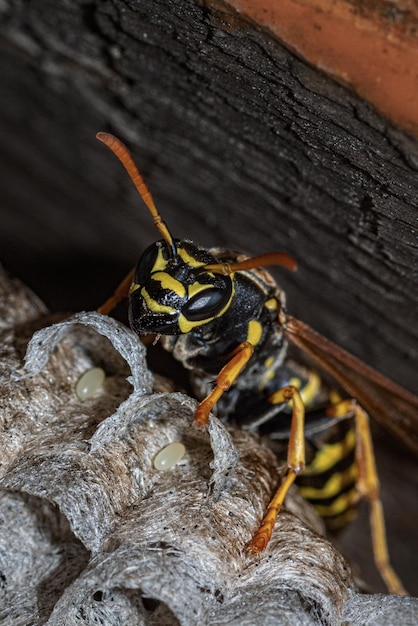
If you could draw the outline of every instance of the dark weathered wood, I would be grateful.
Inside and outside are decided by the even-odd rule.
[[[301,265],[296,277],[281,272],[280,279],[289,293],[288,309],[413,389],[415,384],[418,344],[417,311],[417,143],[391,128],[364,103],[297,59],[268,35],[229,13],[191,2],[99,2],[62,4],[40,0],[16,5],[3,15],[1,74],[3,112],[1,122],[3,197],[2,259],[5,264],[40,289],[52,306],[94,306],[155,235],[149,217],[134,196],[120,167],[93,138],[96,130],[109,127],[129,142],[174,233],[208,244],[226,245],[254,253],[279,248],[293,253]]]
[[[228,246],[254,254],[279,249],[292,253],[299,261],[299,273],[275,272],[288,293],[288,310],[416,393],[418,349],[417,300],[418,249],[417,240],[418,144],[377,115],[370,106],[294,56],[267,33],[223,7],[190,0],[123,0],[60,3],[43,0],[2,5],[0,44],[0,168],[2,183],[1,261],[36,290],[53,309],[91,309],[104,300],[156,234],[146,210],[138,200],[121,166],[93,137],[98,130],[112,130],[129,144],[164,216],[176,236],[188,237],[206,245]]]

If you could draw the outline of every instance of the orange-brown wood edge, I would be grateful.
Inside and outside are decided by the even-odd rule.
[[[278,36],[289,48],[326,73],[349,86],[363,98],[373,104],[380,112],[412,134],[418,137],[418,4],[402,0],[392,4],[381,0],[376,0],[366,3],[355,0],[276,0],[228,0],[229,4]]]

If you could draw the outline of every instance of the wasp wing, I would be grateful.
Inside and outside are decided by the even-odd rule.
[[[418,454],[418,397],[405,390],[345,350],[321,335],[304,323],[291,316],[286,316],[285,330],[287,338],[334,378],[354,399],[383,426],[398,437],[412,450]]]

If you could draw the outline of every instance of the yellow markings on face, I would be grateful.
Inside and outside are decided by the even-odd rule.
[[[201,293],[214,288],[214,284],[205,284],[201,283],[196,280],[191,285],[184,284],[170,275],[170,266],[167,259],[164,258],[164,247],[159,247],[149,278],[158,283],[164,289],[171,292],[180,298],[185,298],[188,300]],[[146,306],[151,313],[166,314],[178,314],[178,325],[180,332],[185,334],[190,332],[195,328],[208,323],[224,314],[229,307],[234,295],[234,284],[233,279],[234,273],[231,273],[230,278],[232,282],[231,296],[221,311],[216,314],[201,320],[190,321],[179,309],[179,305],[176,307],[159,303],[158,300],[151,296],[147,289],[138,284],[133,283],[130,290],[130,294],[141,287],[141,295],[145,302]],[[196,259],[183,248],[179,246],[176,253],[183,263],[192,269],[196,269],[204,267],[205,263]],[[209,276],[215,277],[217,273],[208,271]],[[254,338],[256,338],[256,328],[253,329]]]
[[[178,254],[183,261],[189,266],[195,268],[202,267],[206,264],[201,261],[196,260],[194,257],[187,253],[185,249],[180,247],[179,247],[177,251]]]
[[[157,313],[166,313],[171,314],[176,313],[176,309],[170,306],[161,304],[159,303],[150,296],[145,288],[141,288],[141,295],[144,299],[147,307],[149,311]]]
[[[332,468],[351,451],[354,450],[356,442],[356,437],[354,427],[347,432],[347,433],[344,439],[338,442],[330,444],[325,444],[317,453],[314,459],[304,471],[304,475],[312,475],[324,472]]]
[[[270,310],[277,310],[278,306],[278,302],[276,298],[271,298],[265,302],[265,307],[269,309]]]
[[[193,283],[189,285],[188,286],[188,294],[189,298],[190,298],[203,291],[213,288],[213,284],[204,284],[196,282]]]
[[[255,346],[259,343],[262,337],[263,332],[263,328],[261,323],[257,320],[249,320],[247,331],[247,341]]]
[[[181,260],[190,267],[194,268],[203,267],[205,263],[196,259],[191,255],[182,247],[177,247],[177,253]],[[164,248],[159,246],[156,259],[152,268],[151,273],[156,272],[164,271],[167,266],[167,259],[164,258],[163,252]]]
[[[186,289],[182,283],[171,276],[166,272],[162,271],[158,271],[151,274],[151,278],[156,281],[160,283],[162,288],[173,291],[177,295],[180,297],[184,297],[186,294]]]
[[[178,320],[178,325],[181,332],[185,334],[188,333],[197,327],[207,323],[215,318],[209,318],[204,320],[196,321],[191,321],[186,318],[183,314],[180,314]]]
[[[337,472],[331,476],[325,484],[320,488],[301,485],[299,488],[301,495],[305,498],[312,501],[320,499],[332,498],[332,497],[336,496],[348,485],[356,482],[358,475],[358,470],[354,462],[349,468],[342,472]]]
[[[152,268],[151,273],[156,272],[163,272],[165,269],[167,265],[167,261],[168,260],[164,259],[163,252],[163,248],[159,247],[156,259]]]

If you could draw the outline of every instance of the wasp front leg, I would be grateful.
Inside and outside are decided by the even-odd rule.
[[[215,404],[220,398],[224,392],[228,390],[246,365],[253,354],[254,348],[250,342],[247,341],[240,344],[233,352],[230,361],[222,368],[217,377],[215,387],[198,406],[195,415],[195,423],[201,426],[208,422],[210,413]]]
[[[349,414],[354,416],[356,431],[356,438],[355,457],[358,473],[356,488],[358,495],[358,499],[367,499],[370,506],[370,523],[374,557],[376,566],[391,593],[402,595],[407,594],[401,582],[391,566],[388,550],[382,504],[380,496],[380,486],[376,466],[368,415],[354,400],[344,400],[330,407],[326,412],[329,417],[345,418]]]
[[[301,473],[305,466],[305,447],[304,424],[305,410],[302,398],[297,388],[293,386],[289,385],[277,391],[269,397],[269,401],[273,404],[279,404],[292,401],[292,410],[291,427],[288,447],[287,466],[288,467],[286,475],[273,497],[268,507],[267,512],[260,525],[256,533],[248,545],[247,548],[250,553],[258,553],[264,550],[270,540],[277,517],[287,494],[292,484]]]
[[[122,281],[118,286],[112,296],[102,305],[97,309],[97,312],[102,314],[107,315],[124,299],[128,298],[132,285],[134,276],[135,269],[132,269],[128,274]]]

